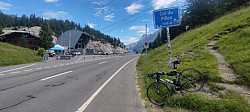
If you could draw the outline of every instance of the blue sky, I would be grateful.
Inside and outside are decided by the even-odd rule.
[[[150,28],[149,32],[157,31],[153,27],[152,10],[157,9],[178,6],[182,7],[186,0],[0,0],[0,10],[8,14],[12,14],[20,16],[24,14],[26,15],[35,14],[42,17],[49,19],[53,18],[60,19],[69,19],[81,24],[83,26],[86,24],[105,33],[115,37],[119,37],[124,43],[128,44],[139,40],[142,34],[145,33],[145,24],[147,24]]]

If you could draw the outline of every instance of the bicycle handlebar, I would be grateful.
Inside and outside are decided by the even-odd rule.
[[[164,75],[166,74],[163,72],[155,72],[157,73],[147,74],[148,77],[153,78],[159,78]]]
[[[160,80],[161,76],[165,75],[170,76],[176,76],[178,74],[177,71],[173,71],[166,73],[162,72],[158,72],[150,74],[147,74],[147,76],[154,79],[158,79],[159,78]]]

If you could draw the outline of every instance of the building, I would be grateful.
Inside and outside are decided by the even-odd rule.
[[[41,40],[39,34],[41,30],[41,28],[39,27],[33,27],[29,28],[25,27],[23,27],[18,29],[16,28],[8,28],[3,30],[3,34],[0,35],[0,41],[12,44],[14,45],[23,47],[33,49],[37,49],[39,48],[41,44]]]
[[[61,45],[62,46],[67,49],[69,49],[69,48],[74,50],[75,49],[84,49],[89,41],[89,40],[93,38],[88,34],[84,32],[77,30],[70,30],[68,31],[67,31],[61,35],[58,39],[57,44]]]
[[[94,38],[94,37],[85,32],[84,32],[77,30],[69,30],[62,34],[58,39],[57,43],[65,48],[65,50],[69,50],[70,47],[70,52],[84,52],[85,50],[85,54],[90,55],[96,54],[101,55],[106,55],[123,53],[124,49],[120,48],[121,49],[114,48],[114,46],[107,42],[106,43],[103,39],[102,41]]]

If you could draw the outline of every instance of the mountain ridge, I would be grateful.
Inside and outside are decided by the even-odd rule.
[[[154,42],[154,41],[157,37],[159,33],[159,31],[157,31],[155,32],[150,34],[146,36],[145,34],[141,36],[141,38],[136,42],[132,43],[128,45],[127,46],[129,51],[134,52],[135,52],[139,53],[143,51],[144,47],[145,41],[148,43]]]

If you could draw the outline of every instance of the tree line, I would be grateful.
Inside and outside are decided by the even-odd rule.
[[[83,28],[84,33],[85,32],[89,32],[87,33],[95,37],[97,41],[98,40],[101,40],[99,41],[111,43],[114,47],[120,47],[124,48],[127,47],[123,44],[119,38],[113,38],[110,36],[105,34],[100,31],[94,29],[87,25]],[[98,38],[98,37],[102,37],[103,38]]]
[[[51,36],[53,35],[57,37],[58,37],[64,32],[68,30],[75,29],[89,33],[89,34],[94,36],[96,40],[100,40],[103,41],[108,42],[117,47],[117,46],[124,47],[124,45],[120,40],[119,38],[112,37],[101,32],[95,29],[91,28],[87,25],[83,27],[79,24],[76,23],[72,21],[67,20],[49,19],[45,19],[41,17],[39,17],[34,14],[33,14],[29,16],[24,15],[20,17],[19,17],[15,15],[7,15],[0,11],[0,34],[3,33],[2,30],[3,28],[12,27],[18,27],[22,26],[27,27],[38,26],[42,27],[42,32],[40,33],[41,39],[41,47],[45,48],[46,49],[50,48],[52,45],[52,40]]]
[[[238,9],[242,7],[249,6],[250,0],[187,0],[187,5],[183,12],[184,12],[184,14],[182,20],[182,24],[179,26],[175,27],[171,27],[170,30],[171,39],[173,39],[179,35],[187,30],[190,30],[199,27],[212,21],[219,17],[220,17],[228,13]],[[162,35],[158,34],[158,35],[155,41],[149,44],[150,49],[153,49],[158,47],[166,43],[167,41],[167,33],[166,29],[162,29],[161,31]]]

